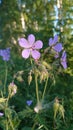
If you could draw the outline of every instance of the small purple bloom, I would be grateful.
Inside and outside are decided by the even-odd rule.
[[[5,61],[9,61],[10,57],[10,48],[5,48],[7,49],[0,49],[0,56],[2,56],[2,59]]]
[[[55,45],[58,41],[58,36],[56,35],[55,34],[54,38],[50,38],[49,41],[49,46],[51,46]]]
[[[29,107],[32,103],[32,100],[27,100],[26,103]]]
[[[22,47],[24,47],[24,50],[22,52],[22,57],[26,59],[29,58],[30,54],[34,59],[39,59],[40,57],[40,52],[36,50],[38,50],[42,48],[43,46],[43,42],[40,40],[35,41],[35,36],[32,34],[29,35],[27,40],[24,38],[20,38],[19,41],[19,45]]]
[[[55,34],[54,38],[50,38],[49,41],[49,46],[52,47],[53,50],[57,52],[60,52],[62,49],[62,44],[61,43],[57,43],[58,41],[58,36],[56,35]]]
[[[4,115],[4,113],[0,112],[0,117]]]
[[[63,51],[61,59],[61,64],[65,70],[67,67],[67,63],[66,58],[67,56],[65,51]]]

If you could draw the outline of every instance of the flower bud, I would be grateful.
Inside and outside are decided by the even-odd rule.
[[[10,83],[9,87],[8,85],[9,96],[11,97],[15,95],[17,91],[17,87],[14,83],[13,81],[12,83]]]
[[[29,74],[28,78],[28,82],[29,86],[32,80],[32,78],[31,74]]]

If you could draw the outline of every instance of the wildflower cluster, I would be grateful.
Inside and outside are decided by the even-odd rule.
[[[52,38],[49,39],[49,45],[51,47],[51,49],[53,49],[55,51],[55,56],[54,56],[55,58],[60,58],[60,63],[61,63],[61,65],[63,66],[64,69],[66,69],[67,68],[67,61],[66,61],[66,51],[65,50],[63,50],[62,43],[58,43],[58,36],[56,34],[55,37],[53,39]],[[61,53],[61,57],[60,57],[60,53]],[[62,52],[62,53],[61,52]]]
[[[24,38],[20,38],[18,41],[20,46],[24,48],[24,50],[22,52],[22,57],[26,59],[30,57],[28,56],[32,56],[33,59],[38,60],[39,59],[41,55],[39,51],[39,48],[40,50],[43,46],[43,42],[40,40],[35,41],[35,36],[32,34],[31,33],[28,37],[28,40],[27,40]],[[58,43],[58,37],[59,36],[55,35],[54,38],[50,38],[49,41],[48,45],[49,45],[51,51],[54,52],[55,55],[54,56],[57,60],[57,58],[60,59],[60,62],[64,69],[68,68],[67,67],[66,55],[66,51],[63,49],[62,44],[63,43]]]
[[[54,64],[56,67],[57,69],[57,65],[53,63],[55,62],[53,60],[52,63],[50,63],[46,62],[44,58],[40,58],[42,59],[39,58],[43,56],[42,55],[39,51],[43,46],[43,42],[40,40],[35,41],[35,36],[32,34],[29,35],[27,40],[24,38],[20,38],[18,41],[20,46],[24,48],[24,50],[22,52],[22,56],[25,60],[26,59],[30,57],[32,57],[34,62],[30,63],[33,65],[31,65],[32,67],[29,73],[28,80],[28,82],[29,86],[32,80],[32,76],[34,73],[35,79],[36,88],[37,104],[35,108],[34,106],[34,110],[37,114],[40,110],[47,108],[46,107],[48,108],[49,105],[47,104],[43,104],[43,101],[45,94],[48,82],[48,79],[49,77],[53,79],[53,69],[54,69],[52,64]],[[62,43],[59,43],[58,40],[58,36],[56,35],[55,34],[54,38],[50,38],[48,43],[48,47],[45,49],[44,54],[45,55],[47,55],[47,53],[49,58],[49,52],[48,54],[49,51],[52,55],[53,53],[54,60],[56,60],[59,67],[61,65],[65,70],[67,67],[66,52],[63,47]],[[39,97],[38,83],[37,83],[39,78],[41,84],[44,80],[45,84],[44,89],[42,96],[42,97],[40,100]],[[27,103],[28,106],[30,106],[32,102],[32,100],[28,100]],[[55,104],[54,101],[53,104]]]

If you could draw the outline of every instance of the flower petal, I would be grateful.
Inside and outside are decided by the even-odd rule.
[[[5,48],[7,49],[1,49],[0,52],[0,56],[2,56],[2,59],[5,61],[9,61],[10,57],[10,48]]]
[[[28,37],[28,41],[31,46],[35,41],[35,36],[32,34],[31,33]]]
[[[32,103],[32,100],[27,100],[26,102],[29,107]]]
[[[4,115],[4,113],[0,112],[0,117]]]
[[[22,52],[22,57],[26,59],[29,57],[30,53],[30,49],[24,49]]]
[[[40,52],[36,51],[38,50],[34,50],[30,52],[32,53],[31,54],[34,59],[39,59],[40,57]]]
[[[53,44],[53,39],[51,37],[49,40],[49,46],[52,46]]]
[[[24,38],[20,38],[18,41],[20,46],[25,48],[29,48],[29,46],[28,41]]]
[[[55,35],[53,40],[54,44],[58,42],[58,37],[59,36]]]
[[[63,51],[61,59],[61,64],[65,70],[67,67],[67,63],[66,58],[67,54],[66,56],[66,51]]]
[[[63,51],[62,56],[62,60],[65,60],[67,55],[66,56],[66,51]]]
[[[49,46],[51,46],[55,45],[58,41],[58,36],[56,35],[55,34],[54,38],[50,38],[49,41]]]
[[[62,45],[63,44],[59,43],[54,46],[53,45],[53,49],[57,52],[60,52],[62,49]]]
[[[33,48],[34,49],[41,49],[43,46],[43,42],[40,40],[38,40],[34,43]]]
[[[61,64],[65,70],[67,68],[67,64],[66,61],[61,61]]]

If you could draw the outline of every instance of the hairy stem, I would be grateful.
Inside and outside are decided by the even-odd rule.
[[[36,87],[36,91],[37,103],[39,103],[39,95],[38,86],[37,75],[36,73],[35,75],[35,81]]]

